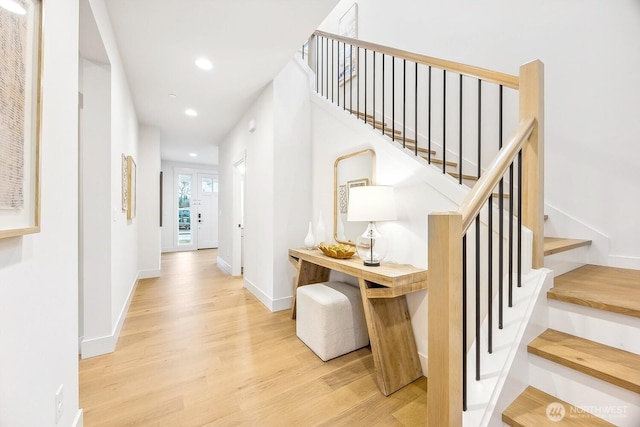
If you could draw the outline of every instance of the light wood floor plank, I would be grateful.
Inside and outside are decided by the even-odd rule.
[[[290,319],[288,311],[271,313],[243,287],[241,278],[231,278],[215,266],[217,250],[163,254],[161,278],[141,280],[134,295],[115,353],[80,361],[80,405],[84,410],[84,424],[91,427],[148,426],[168,426],[175,427],[245,425],[275,426],[290,425],[358,425],[361,414],[374,425],[422,425],[415,420],[426,420],[426,379],[422,378],[386,398],[378,391],[370,348],[365,348],[324,363],[295,336],[295,321]]]

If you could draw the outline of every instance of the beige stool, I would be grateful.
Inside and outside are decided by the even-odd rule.
[[[368,345],[369,341],[366,322],[360,292],[358,288],[342,282],[327,282],[298,287],[296,296],[297,306],[296,333],[298,337],[319,357],[324,361],[337,357]]]

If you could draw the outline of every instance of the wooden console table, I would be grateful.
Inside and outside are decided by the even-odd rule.
[[[297,267],[297,275],[293,293],[292,318],[296,318],[296,291],[299,286],[328,281],[331,269],[356,277],[359,282],[378,385],[382,393],[387,396],[422,376],[422,371],[405,296],[408,293],[426,289],[427,285],[427,271],[408,265],[385,263],[378,267],[370,267],[364,266],[361,259],[357,257],[345,260],[334,259],[324,255],[319,250],[289,249],[289,259]]]

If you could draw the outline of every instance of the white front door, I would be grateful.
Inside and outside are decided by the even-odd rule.
[[[217,216],[218,206],[218,176],[213,174],[197,173],[197,192],[196,209],[194,221],[197,228],[197,249],[218,248],[218,220]]]

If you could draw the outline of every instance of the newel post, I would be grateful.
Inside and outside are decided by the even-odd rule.
[[[462,426],[462,353],[462,215],[457,212],[431,213],[428,218],[428,390],[427,394],[428,426]]]
[[[523,147],[522,186],[522,224],[533,231],[533,251],[532,268],[540,268],[544,266],[544,135],[544,65],[541,61],[537,60],[521,66],[519,79],[520,83],[520,119],[535,118],[535,127],[528,141]]]
[[[307,42],[307,58],[306,58],[309,68],[315,72],[316,70],[316,35],[312,34],[309,38]]]

